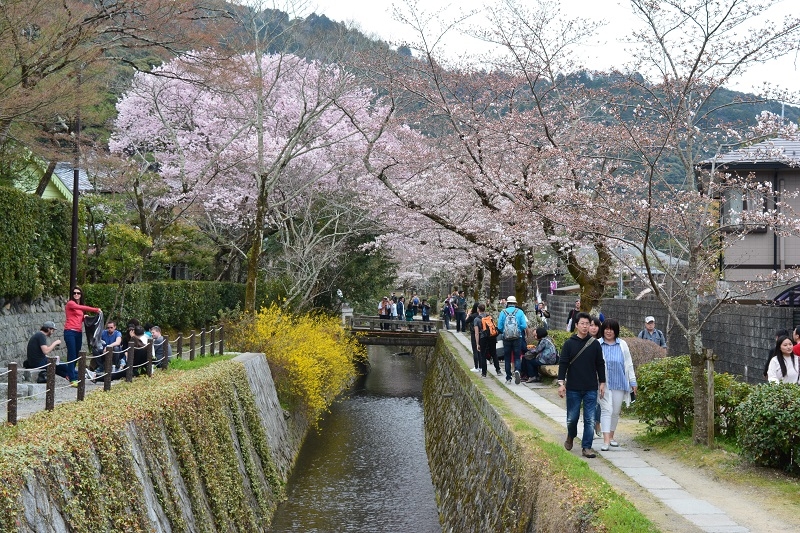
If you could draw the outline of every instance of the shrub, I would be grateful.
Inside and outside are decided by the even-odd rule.
[[[146,282],[124,285],[124,298],[115,298],[118,287],[114,285],[98,284],[83,286],[87,304],[101,308],[108,314],[108,318],[124,321],[133,318],[173,330],[184,331],[194,328],[198,329],[216,321],[220,311],[240,307],[244,297],[244,285],[235,283],[194,281],[172,281],[168,282]],[[114,308],[114,301],[124,302],[124,307]]]
[[[12,188],[2,187],[0,191],[0,235],[4,236],[0,244],[0,297],[7,298],[17,297],[28,300],[43,295],[65,294],[69,280],[70,231],[71,209],[65,201],[45,200]]]
[[[689,355],[683,356],[662,358],[643,365],[637,369],[638,394],[634,409],[640,420],[646,423],[649,429],[660,427],[667,430],[681,431],[689,427],[693,418],[693,390]],[[714,379],[715,393],[715,429],[717,434],[728,437],[735,436],[737,429],[735,410],[752,391],[752,386],[736,381],[735,377],[726,373],[715,373]]]
[[[650,362],[666,357],[666,349],[659,346],[654,342],[633,336],[634,337],[622,337],[628,345],[635,368]]]
[[[336,396],[350,384],[357,374],[355,361],[366,360],[366,350],[342,327],[339,319],[318,314],[290,315],[276,306],[261,309],[256,315],[244,315],[238,323],[231,325],[228,340],[237,350],[265,353],[273,375],[279,397],[292,405],[306,405],[309,420],[313,422],[325,411]]]
[[[550,337],[559,353],[560,353],[564,343],[573,333],[563,330],[548,330],[548,336]]]
[[[800,472],[800,468],[794,458],[800,456],[800,387],[794,384],[764,384],[756,387],[753,393],[737,407],[736,414],[740,430],[737,438],[743,457],[757,465],[778,468],[794,473]]]

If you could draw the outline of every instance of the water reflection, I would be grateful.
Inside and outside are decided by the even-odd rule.
[[[308,435],[287,490],[287,500],[278,509],[272,527],[273,532],[440,532],[433,488],[424,447],[422,396],[424,370],[422,362],[407,355],[397,355],[382,347],[370,347],[371,371],[354,388],[348,396],[333,406],[331,412],[321,424],[320,432]]]

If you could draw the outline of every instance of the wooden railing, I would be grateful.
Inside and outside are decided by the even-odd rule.
[[[88,360],[100,360],[101,364],[96,364],[97,372],[91,382],[103,381],[103,391],[110,391],[112,380],[124,378],[127,382],[132,381],[135,369],[142,369],[147,376],[153,376],[153,365],[159,366],[165,356],[154,360],[153,342],[150,338],[146,347],[134,348],[134,342],[129,343],[129,347],[116,354],[125,358],[127,363],[124,368],[115,372],[112,365],[114,353],[112,348],[108,348],[100,355],[90,356],[83,350],[75,361],[78,368],[78,381],[76,395],[77,402],[85,399]],[[167,346],[176,347],[168,357],[182,359],[185,355],[190,360],[194,360],[198,354],[202,358],[208,352],[211,356],[224,353],[224,329],[222,325],[207,330],[202,328],[199,333],[193,330],[186,337],[180,332],[175,341],[170,341],[165,334],[163,355],[168,353]],[[53,410],[55,402],[55,391],[74,386],[69,384],[57,387],[55,381],[58,358],[54,356],[47,356],[48,363],[38,368],[26,369],[33,376],[43,369],[46,373],[45,391],[31,396],[45,395],[45,410]],[[15,362],[9,362],[7,371],[0,373],[0,377],[7,375],[8,390],[7,407],[7,422],[16,426],[18,412],[19,365]],[[134,354],[139,350],[146,350],[146,360],[135,365]],[[185,346],[187,340],[189,345],[187,350]]]

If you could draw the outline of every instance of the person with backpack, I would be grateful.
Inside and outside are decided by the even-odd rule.
[[[498,321],[497,327],[503,338],[504,355],[506,378],[506,383],[509,384],[513,378],[516,384],[519,384],[521,379],[519,370],[517,368],[517,362],[522,358],[522,350],[527,324],[527,319],[524,312],[516,306],[517,302],[515,296],[511,295],[506,300],[506,308],[501,311]],[[512,373],[512,362],[514,365],[513,376]]]
[[[422,299],[420,304],[420,308],[421,318],[423,322],[430,323],[430,312],[431,306],[427,303],[427,299]],[[431,325],[424,325],[424,331],[428,332],[432,331]]]
[[[485,312],[486,305],[482,303],[477,306],[478,313],[473,326],[475,343],[480,355],[479,363],[482,377],[486,378],[487,372],[487,360],[493,361],[497,375],[502,375],[499,364],[499,360],[497,356],[496,343],[499,332],[491,314]]]
[[[645,328],[638,334],[638,338],[642,339],[649,340],[664,348],[667,347],[666,339],[662,331],[655,328],[655,320],[653,316],[647,316],[645,319]]]

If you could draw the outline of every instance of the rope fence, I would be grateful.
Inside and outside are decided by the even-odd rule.
[[[71,388],[77,388],[77,401],[84,400],[87,379],[93,383],[103,382],[103,391],[109,391],[113,380],[124,378],[126,382],[131,382],[134,376],[134,370],[149,377],[153,375],[153,367],[162,368],[165,359],[182,359],[187,355],[189,360],[193,360],[198,356],[224,354],[224,329],[222,325],[207,330],[202,328],[199,333],[192,330],[187,337],[180,333],[173,342],[165,335],[162,342],[155,346],[151,338],[146,346],[137,346],[131,341],[127,348],[116,351],[109,347],[97,355],[89,355],[84,351],[80,352],[77,359],[68,362],[77,366],[78,377],[77,384],[71,383],[57,387],[55,383],[57,365],[67,365],[54,356],[47,356],[48,363],[38,367],[23,369],[33,375],[38,371],[44,371],[46,376],[45,389],[25,397],[28,399],[45,396],[45,410],[54,410],[56,391]],[[18,415],[19,370],[17,362],[9,362],[7,371],[0,372],[0,377],[7,376],[7,422],[16,426]],[[86,363],[101,359],[90,369]],[[155,358],[156,348],[160,348],[160,356]],[[188,340],[188,353],[184,348]],[[176,346],[173,354],[171,346]],[[118,365],[114,365],[115,355]],[[121,365],[123,358],[126,364]]]

